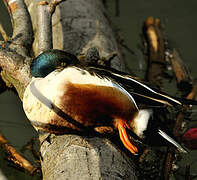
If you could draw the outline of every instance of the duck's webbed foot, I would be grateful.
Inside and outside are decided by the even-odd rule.
[[[130,129],[130,128],[126,121],[120,120],[118,122],[118,127],[120,138],[125,147],[133,154],[136,155],[138,151],[137,147],[132,144],[129,139],[126,131],[126,128]]]

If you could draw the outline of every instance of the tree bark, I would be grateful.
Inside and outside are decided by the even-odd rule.
[[[40,150],[41,154],[41,163],[44,180],[59,179],[57,180],[66,179],[72,180],[79,178],[80,180],[87,179],[137,179],[134,164],[132,160],[121,152],[107,139],[96,137],[83,137],[76,135],[65,135],[59,136],[44,134],[46,135],[40,134],[41,146]],[[57,7],[52,19],[53,33],[53,49],[62,49],[67,51],[76,55],[85,54],[88,49],[95,46],[99,51],[100,56],[105,58],[113,52],[115,52],[119,55],[113,59],[111,63],[112,67],[120,70],[124,70],[124,63],[121,56],[116,39],[108,21],[104,7],[101,0],[68,0]],[[39,55],[40,49],[38,43],[39,38],[38,29],[41,24],[37,24],[39,16],[39,12],[37,11],[38,1],[30,1],[26,0],[31,17],[35,36],[34,35],[33,51],[35,55]]]

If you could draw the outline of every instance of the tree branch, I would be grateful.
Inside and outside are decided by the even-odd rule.
[[[0,42],[0,67],[2,68],[1,75],[2,79],[5,81],[7,86],[10,87],[14,87],[17,91],[19,95],[19,96],[22,100],[24,90],[27,84],[30,82],[31,78],[29,67],[31,60],[28,55],[32,45],[33,39],[33,33],[31,21],[29,14],[23,0],[4,0],[4,2],[7,7],[8,8],[11,19],[12,19],[13,33],[12,37],[6,42]]]
[[[57,5],[58,5],[64,1],[66,0],[54,0],[50,3],[49,3],[46,1],[41,1],[38,6],[37,20],[38,24],[37,26],[38,30],[38,37],[39,37],[38,41],[39,53],[53,48],[53,44],[52,27],[52,16],[55,11]]]
[[[38,37],[39,37],[38,41],[38,45],[40,52],[42,52],[46,50],[52,49],[53,48],[52,33],[52,23],[51,25],[52,12],[50,11],[50,7],[48,3],[45,1],[43,1],[39,3],[38,8],[37,18],[38,26],[37,25],[38,31]]]
[[[12,20],[13,33],[12,35],[11,42],[13,45],[17,45],[21,47],[20,48],[12,47],[14,49],[20,54],[24,56],[29,55],[29,50],[31,50],[31,48],[33,40],[33,33],[31,21],[29,13],[23,0],[3,0],[9,11],[10,16]]]
[[[164,40],[163,35],[161,29],[160,21],[158,18],[148,17],[144,24],[144,32],[148,45],[148,66],[146,74],[146,79],[152,84],[158,88],[160,88],[161,84],[161,79],[165,69],[164,44]]]
[[[4,40],[4,41],[8,41],[9,39],[9,37],[8,37],[6,32],[3,27],[1,23],[0,26],[0,32]]]
[[[29,173],[33,175],[34,173],[38,173],[35,171],[40,171],[35,167],[20,154],[16,151],[14,147],[8,144],[7,140],[5,139],[1,133],[0,134],[0,144],[8,153],[9,160],[10,159],[16,164],[28,171]]]
[[[65,179],[65,177],[69,179],[75,179],[80,177],[80,179],[104,178],[113,179],[119,178],[126,179],[136,179],[135,170],[132,160],[128,157],[124,155],[107,140],[103,138],[93,137],[83,137],[75,135],[65,135],[59,136],[51,135],[49,136],[40,134],[41,144],[41,152],[42,160],[41,162],[43,174],[43,179]],[[91,0],[68,0],[57,7],[52,19],[53,33],[53,49],[63,49],[76,55],[85,54],[90,48],[95,47],[98,49],[101,57],[108,57],[113,51],[118,55],[112,59],[112,66],[120,70],[124,70],[124,64],[121,60],[121,55],[115,38],[113,32],[110,27],[109,22],[106,18],[105,10],[101,1],[99,0],[94,0],[94,4]],[[35,12],[37,12],[37,5],[39,1],[27,1],[27,2],[33,23],[33,26],[36,33],[38,31],[38,25],[34,22],[36,22]],[[38,32],[35,35],[35,41],[33,46],[34,54],[38,54],[40,51],[37,43],[39,38],[40,38]],[[47,28],[50,28],[50,23],[46,21]]]
[[[2,79],[7,83],[5,84],[9,87],[13,87],[12,86],[17,90],[18,94],[21,99],[23,98],[23,93],[25,89],[25,88],[31,80],[29,65],[31,59],[27,57],[26,58],[20,55],[8,48],[7,45],[3,45],[7,47],[6,48],[1,48],[0,53],[0,65],[2,69],[1,74]]]

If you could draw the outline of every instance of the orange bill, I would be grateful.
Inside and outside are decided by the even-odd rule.
[[[137,154],[138,150],[137,147],[134,146],[130,141],[127,134],[125,127],[128,127],[128,124],[124,121],[119,121],[118,123],[118,127],[120,138],[125,147],[133,154]]]

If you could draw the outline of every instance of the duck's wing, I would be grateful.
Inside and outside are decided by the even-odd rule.
[[[164,106],[166,105],[171,106],[184,105],[182,104],[191,105],[197,105],[197,101],[184,99],[180,98],[175,98],[168,95],[158,90],[152,88],[146,85],[135,78],[127,74],[110,68],[106,69],[105,67],[101,66],[89,66],[88,69],[93,72],[100,75],[101,76],[105,76],[110,78],[117,82],[117,83],[122,85],[134,98],[135,100],[141,104],[152,106]]]

